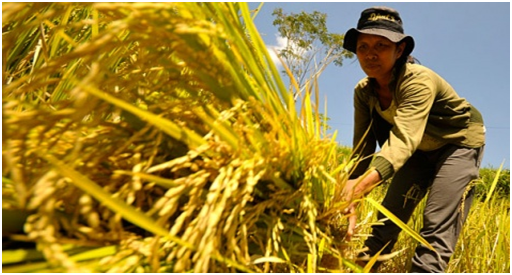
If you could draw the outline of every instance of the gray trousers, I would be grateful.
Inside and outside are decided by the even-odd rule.
[[[472,202],[474,189],[468,192],[467,187],[470,182],[479,177],[479,168],[483,152],[483,147],[475,149],[459,147],[454,145],[448,145],[434,151],[428,152],[417,151],[394,176],[382,204],[406,224],[418,203],[429,193],[423,215],[423,226],[419,233],[425,240],[435,248],[439,255],[420,244],[416,249],[412,262],[411,272],[444,272],[455,247],[464,222]],[[372,236],[366,240],[365,244],[370,250],[370,256],[376,253],[385,246],[381,254],[389,254],[397,240],[401,229],[389,220],[382,225],[373,225]],[[378,213],[378,219],[384,218],[383,213]]]

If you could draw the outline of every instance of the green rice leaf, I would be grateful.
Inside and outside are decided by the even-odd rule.
[[[45,261],[38,261],[44,259],[43,255],[41,252],[31,249],[19,249],[15,250],[2,251],[2,263],[3,265],[7,264],[20,263],[20,264],[11,265],[2,267],[2,272],[9,273],[17,273],[40,272],[51,267],[49,263]],[[118,252],[118,247],[114,245],[96,248],[80,248],[81,252],[75,253],[69,258],[74,261],[78,262],[104,258],[104,257],[112,255]],[[28,261],[28,263],[22,263],[22,262]],[[69,253],[73,253],[73,251],[69,251]]]
[[[97,97],[123,109],[135,115],[153,125],[172,137],[185,143],[192,148],[196,148],[205,143],[203,138],[193,131],[185,127],[181,127],[169,120],[163,118],[157,115],[139,108],[122,100],[116,98],[108,94],[103,92],[96,88],[89,85],[85,85],[75,80],[76,85],[83,89],[87,92]]]
[[[437,251],[424,239],[415,231],[408,226],[392,213],[380,204],[371,198],[367,197],[364,199],[369,202],[382,213],[392,221],[404,231],[416,240],[431,250],[437,253]]]
[[[349,268],[355,272],[360,273],[364,273],[363,269],[364,268],[354,263],[353,262],[343,258],[341,259],[343,264],[343,265]]]
[[[164,178],[149,174],[138,172],[124,171],[118,170],[120,171],[114,171],[115,174],[127,175],[141,178],[142,179],[152,182],[160,186],[168,189],[171,188],[178,186],[178,184],[176,184],[174,180]]]
[[[485,203],[489,203],[488,202],[491,198],[494,191],[497,185],[500,175],[501,172],[503,167],[503,161],[502,163],[497,171],[496,175],[487,194],[486,198]]]

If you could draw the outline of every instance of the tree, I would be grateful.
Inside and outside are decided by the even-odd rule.
[[[303,11],[298,14],[291,13],[289,14],[283,13],[282,8],[276,8],[272,14],[275,18],[273,25],[278,27],[278,31],[281,37],[285,38],[286,44],[284,48],[278,51],[278,54],[295,77],[300,88],[300,91],[294,93],[295,100],[302,93],[307,82],[315,76],[317,76],[331,63],[337,66],[341,66],[344,58],[352,58],[353,54],[342,47],[344,34],[330,33],[327,28],[326,23],[327,14],[316,11],[309,13]]]

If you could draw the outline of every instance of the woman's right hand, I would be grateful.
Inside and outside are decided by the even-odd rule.
[[[353,236],[356,225],[357,219],[357,215],[356,208],[359,203],[358,199],[362,198],[372,190],[381,180],[380,174],[375,170],[374,170],[367,175],[364,175],[356,179],[348,180],[345,185],[343,189],[341,197],[343,201],[349,202],[349,205],[344,209],[343,213],[348,216],[349,225],[347,233],[347,237],[349,240]]]
[[[353,236],[356,225],[357,219],[357,215],[356,210],[358,202],[353,201],[354,197],[354,192],[358,179],[355,179],[347,181],[344,188],[342,192],[342,200],[350,203],[344,210],[343,213],[348,216],[349,226],[348,225],[347,237],[348,241]]]

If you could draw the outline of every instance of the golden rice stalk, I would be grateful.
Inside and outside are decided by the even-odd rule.
[[[297,111],[291,93],[285,87],[253,23],[247,3],[3,3],[3,178],[3,191],[9,202],[5,207],[28,213],[24,232],[11,232],[16,236],[35,242],[49,264],[43,266],[53,271],[154,272],[317,271],[323,251],[334,251],[344,239],[336,237],[329,224],[336,217],[344,221],[336,210],[328,210],[337,203],[331,199],[347,176],[348,163],[341,163],[335,140],[324,137],[309,90],[304,98],[303,111]],[[102,261],[92,257],[76,258],[62,246],[70,244],[116,245]],[[20,262],[16,270],[30,269]]]

